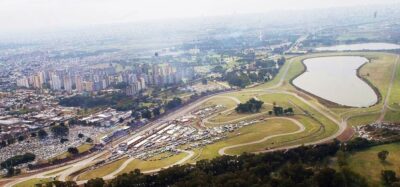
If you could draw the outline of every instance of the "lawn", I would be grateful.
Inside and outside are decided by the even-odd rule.
[[[398,174],[400,174],[400,143],[393,143],[379,146],[375,146],[366,150],[357,152],[350,155],[348,159],[348,166],[354,171],[360,174],[366,178],[371,184],[371,186],[380,186],[380,176],[381,170],[394,170]],[[383,150],[389,151],[389,155],[386,161],[382,162],[377,158],[377,153]]]
[[[306,143],[310,142],[330,136],[338,130],[338,126],[318,112],[313,109],[306,104],[302,102],[294,96],[285,94],[273,94],[257,93],[259,94],[243,92],[234,93],[229,95],[237,97],[239,96],[245,97],[250,93],[252,97],[256,94],[257,98],[267,103],[275,103],[285,108],[290,107],[294,109],[295,114],[301,114],[296,116],[306,127],[306,131],[298,134],[279,137],[274,138],[269,140],[262,144],[254,145],[236,150],[234,149],[231,150],[233,154],[239,154],[245,151],[250,152],[255,150],[259,150],[264,149],[268,146],[269,147],[276,147],[284,145],[289,145],[293,144]],[[259,117],[260,115],[265,116],[270,116],[266,113],[262,114],[258,113],[253,116],[247,115],[249,119]],[[305,116],[303,111],[307,111],[314,119]],[[228,120],[238,119],[238,116],[231,115],[234,116]],[[245,116],[245,114],[240,114]]]
[[[400,122],[400,111],[395,111],[387,110],[386,115],[385,113],[384,121],[393,122]]]
[[[93,147],[93,146],[94,145],[90,144],[84,143],[86,144],[83,144],[77,147],[77,149],[79,150],[79,154],[80,153],[87,151]],[[69,154],[67,151],[53,158],[54,159],[62,159],[66,158],[70,156],[70,152]]]
[[[157,157],[148,161],[141,160],[137,159],[133,160],[132,162],[128,164],[126,168],[122,170],[119,174],[126,173],[132,171],[136,169],[140,169],[143,172],[147,171],[161,168],[166,167],[177,162],[187,156],[187,154],[185,153],[180,153],[170,157],[159,160],[156,159]]]
[[[33,178],[35,179],[31,179],[17,184],[12,187],[35,187],[36,184],[42,184],[52,181],[50,178]]]
[[[380,114],[379,113],[375,113],[373,114],[369,114],[361,115],[349,118],[347,122],[349,126],[357,126],[369,124],[374,122],[379,118]]]
[[[126,158],[124,158],[111,163],[110,163],[95,169],[88,172],[82,173],[83,174],[79,175],[78,180],[87,180],[92,179],[98,177],[102,177],[107,175],[111,173],[117,169],[128,159]]]
[[[389,105],[393,108],[398,109],[400,110],[400,76],[400,59],[397,59],[398,61],[397,69],[396,74],[395,80],[392,87],[391,94],[389,100]]]
[[[269,119],[271,120],[264,121],[248,126],[241,128],[231,133],[229,133],[227,138],[221,141],[208,145],[201,149],[195,150],[196,155],[189,161],[192,162],[203,159],[211,159],[219,156],[218,150],[226,146],[232,145],[254,141],[259,140],[267,136],[271,135],[284,133],[296,131],[298,127],[290,121],[283,119]],[[249,146],[247,147],[251,148],[254,146]],[[257,149],[251,150],[256,151]]]

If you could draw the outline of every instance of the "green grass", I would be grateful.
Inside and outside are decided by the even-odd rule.
[[[381,170],[394,170],[398,175],[400,172],[400,143],[393,143],[391,144],[383,145],[379,146],[375,146],[366,150],[365,150],[351,154],[348,159],[348,166],[354,171],[360,174],[366,178],[371,184],[371,186],[380,186],[380,176]],[[377,153],[383,150],[389,151],[389,155],[386,161],[382,162],[377,158]]]
[[[36,184],[44,184],[48,182],[53,181],[49,178],[33,178],[35,179],[31,179],[17,184],[12,187],[35,187]]]
[[[128,158],[124,158],[111,163],[110,163],[95,169],[88,172],[82,173],[83,174],[79,175],[78,180],[87,180],[92,179],[98,177],[102,177],[107,175],[111,173],[120,167],[127,159]]]
[[[398,62],[397,71],[396,70],[395,80],[392,86],[391,94],[389,100],[389,105],[393,108],[398,109],[400,110],[400,76],[400,62]]]
[[[242,92],[228,94],[228,95],[246,100],[247,99],[255,96],[266,103],[275,103],[285,108],[289,107],[293,107],[295,114],[303,114],[303,110],[305,110],[318,120],[318,121],[302,115],[296,117],[305,125],[306,129],[303,133],[274,138],[269,140],[264,144],[260,145],[252,145],[251,148],[245,148],[246,150],[238,150],[233,153],[235,154],[239,154],[244,151],[251,152],[251,151],[264,149],[267,147],[277,147],[285,145],[298,144],[310,142],[327,137],[332,134],[336,132],[338,129],[337,125],[330,120],[301,101],[295,97],[291,95],[283,94],[256,93]],[[269,115],[265,113],[263,114],[257,114],[253,115],[245,114],[241,114],[241,115],[249,117],[245,119],[251,119],[258,118],[260,115],[267,116]],[[234,114],[236,115],[225,116],[225,120],[230,121],[228,120],[237,119],[242,116]],[[320,129],[321,126],[320,123],[323,124],[323,129]],[[205,158],[210,158],[216,154]],[[295,102],[295,105],[291,104]],[[298,107],[301,107],[301,111]],[[222,117],[216,117],[220,119]],[[291,101],[292,103],[288,102]]]
[[[151,161],[147,161],[136,159],[129,163],[126,168],[122,170],[119,174],[126,173],[132,171],[136,169],[140,169],[142,171],[147,171],[161,168],[166,167],[177,162],[187,156],[187,154],[185,153],[180,153],[167,158],[166,158],[159,160]],[[158,157],[154,157],[155,160]]]
[[[400,122],[400,111],[395,111],[387,110],[387,111],[384,117],[384,121],[393,122]]]
[[[87,143],[83,144],[82,145],[77,147],[77,149],[79,150],[79,154],[80,153],[87,151],[93,147],[93,145],[91,144],[85,144]],[[70,153],[68,153],[67,151],[53,158],[54,159],[63,159],[68,157],[71,156]]]
[[[196,155],[189,161],[192,162],[203,159],[211,159],[219,156],[218,150],[226,146],[232,145],[254,141],[259,140],[267,136],[271,135],[284,133],[296,131],[298,127],[290,121],[282,119],[269,119],[271,120],[264,121],[248,126],[241,128],[231,133],[229,133],[227,138],[221,141],[219,141],[213,144],[208,145],[203,148],[195,150]],[[257,151],[257,148],[250,151]],[[249,148],[253,148],[253,146],[248,146]]]
[[[380,114],[376,113],[377,114],[368,114],[352,117],[347,121],[348,125],[351,126],[357,126],[369,124],[374,122],[379,118]]]

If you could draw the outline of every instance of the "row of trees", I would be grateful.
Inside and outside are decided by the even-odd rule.
[[[252,83],[248,75],[242,72],[238,72],[232,71],[233,72],[228,72],[224,77],[224,78],[230,85],[235,86],[242,88],[244,88]]]
[[[235,110],[240,113],[252,113],[259,112],[264,102],[262,101],[257,100],[253,98],[252,98],[245,103],[239,103],[235,109]]]
[[[15,166],[25,163],[31,162],[35,160],[36,156],[35,154],[30,153],[26,153],[22,155],[17,155],[10,158],[0,163],[1,168],[6,169],[13,168]]]
[[[288,115],[292,115],[294,113],[293,108],[289,107],[285,109],[282,107],[274,105],[273,108],[273,110],[268,113],[271,115],[272,115],[272,113],[277,116]]]
[[[239,156],[223,156],[210,160],[203,160],[199,161],[194,165],[175,166],[161,171],[153,175],[144,175],[138,169],[126,174],[123,174],[108,182],[105,182],[101,179],[93,179],[88,181],[85,186],[91,187],[92,186],[128,187],[135,186],[216,186],[310,186],[332,187],[337,186],[367,186],[366,180],[348,169],[337,170],[322,166],[318,164],[328,157],[336,154],[340,147],[337,141],[329,144],[314,146],[316,147],[301,147],[286,151],[279,151],[270,153],[256,154],[243,154]]]

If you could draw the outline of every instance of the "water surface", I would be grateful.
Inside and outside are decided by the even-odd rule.
[[[294,85],[306,91],[322,98],[341,105],[357,107],[365,107],[373,105],[377,102],[378,98],[373,89],[365,82],[357,76],[357,69],[369,60],[365,58],[357,56],[335,56],[331,57],[324,57],[310,58],[303,61],[307,69],[308,70],[292,81]]]

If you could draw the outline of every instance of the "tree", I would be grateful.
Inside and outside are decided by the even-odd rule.
[[[51,132],[52,132],[53,136],[58,137],[63,137],[68,136],[69,132],[69,128],[63,124],[59,124],[61,125],[57,125],[50,128]]]
[[[69,141],[67,138],[61,138],[60,141],[60,143],[64,144],[62,143]]]
[[[382,161],[380,162],[384,162],[389,154],[390,153],[386,150],[384,150],[377,153],[378,158]]]
[[[79,154],[79,150],[75,147],[69,147],[67,151],[69,151],[67,152],[73,155]]]
[[[1,167],[6,169],[12,167],[16,166],[20,164],[27,163],[35,160],[36,156],[35,154],[30,153],[26,153],[22,155],[17,155],[7,159],[8,160],[2,161],[0,165]]]
[[[88,187],[103,187],[105,185],[105,181],[101,178],[94,178],[96,179],[91,179],[83,186]]]
[[[250,99],[250,100],[245,103],[239,103],[235,110],[242,113],[249,112],[253,113],[255,112],[259,112],[263,104],[263,101],[259,101],[253,98]]]
[[[18,141],[20,142],[24,140],[25,138],[25,137],[21,135],[22,136],[18,136]]]
[[[119,123],[123,123],[124,121],[124,119],[123,118],[119,118]]]
[[[284,112],[283,107],[278,106],[274,106],[273,109],[274,115],[279,116],[283,114]]]
[[[31,137],[36,137],[37,135],[37,133],[33,132],[31,133]]]
[[[78,136],[78,138],[83,138],[85,136],[81,133],[79,133]]]
[[[93,141],[89,136],[86,140],[87,143],[92,143]]]
[[[226,81],[232,86],[236,86],[242,88],[244,88],[251,83],[250,79],[247,74],[240,72],[241,73],[233,72],[229,72],[225,77]]]
[[[160,113],[160,109],[161,108],[157,107],[155,108],[154,108],[152,112],[154,113],[152,114],[156,117],[159,116],[161,112]]]
[[[287,60],[283,57],[282,56],[279,60],[278,58],[277,64],[278,62],[279,66],[282,66],[286,61]]]
[[[48,135],[48,134],[44,129],[40,129],[38,132],[38,137],[41,139],[43,139],[47,137]]]
[[[394,171],[390,170],[382,170],[381,173],[381,179],[384,184],[388,186],[389,186],[393,183],[399,180],[397,178],[396,176],[396,173]]]
[[[182,103],[182,102],[181,98],[177,97],[175,97],[167,103],[166,108],[168,109],[172,109],[177,107],[181,105]]]
[[[146,109],[142,111],[142,117],[148,119],[150,119],[152,116],[151,110],[150,112],[148,109]]]

